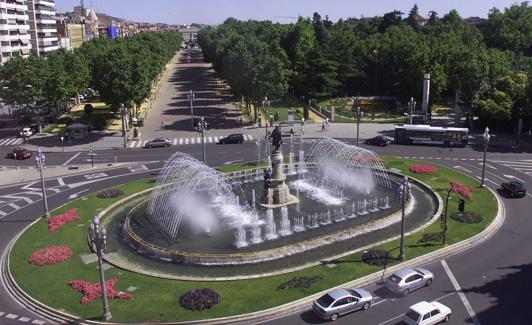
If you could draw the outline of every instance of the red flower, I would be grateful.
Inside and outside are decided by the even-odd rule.
[[[48,230],[49,232],[53,232],[55,231],[59,228],[63,227],[66,223],[80,220],[80,217],[76,216],[74,216],[77,212],[77,208],[73,208],[61,214],[51,217],[47,219],[48,226]]]
[[[409,170],[414,173],[421,174],[432,174],[437,172],[437,168],[435,166],[429,165],[418,164],[414,164],[409,167]]]
[[[453,182],[449,183],[451,184],[451,188],[450,191],[459,194],[459,195],[468,199],[471,199],[473,190],[469,187],[466,186],[458,182],[451,181]]]
[[[99,282],[94,283],[86,281],[78,280],[72,280],[68,282],[68,285],[82,293],[83,293],[80,304],[87,304],[101,298],[102,293],[101,286]],[[114,289],[118,281],[115,277],[111,279],[106,281],[105,286],[106,292],[108,299],[132,299],[132,295]]]
[[[36,251],[28,258],[28,262],[35,265],[42,266],[51,265],[59,263],[68,259],[72,256],[73,252],[72,252],[71,248],[64,246],[50,246]]]

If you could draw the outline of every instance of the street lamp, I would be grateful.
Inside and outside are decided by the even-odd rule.
[[[357,96],[355,105],[353,108],[354,111],[356,116],[357,126],[356,147],[357,146],[359,146],[359,128],[360,120],[363,116],[363,112],[361,111],[360,104],[359,96]]]
[[[206,164],[206,155],[205,140],[204,138],[205,134],[205,130],[206,126],[205,123],[206,123],[204,118],[202,115],[200,122],[200,128],[202,145],[203,163]]]
[[[60,136],[60,138],[62,145],[62,151],[65,152],[64,143],[64,136]]]
[[[106,242],[107,236],[106,229],[100,229],[99,225],[99,221],[98,217],[94,217],[92,221],[92,226],[90,226],[87,232],[88,237],[91,247],[96,251],[98,258],[98,262],[100,283],[102,295],[103,313],[103,318],[105,321],[110,320],[112,316],[109,308],[107,294],[105,284],[105,279],[102,256],[106,249]]]
[[[42,194],[43,198],[44,210],[45,213],[43,217],[49,219],[50,215],[48,207],[47,197],[44,179],[43,172],[44,167],[45,163],[45,156],[40,148],[39,148],[35,160],[36,158],[36,164],[40,175],[41,183]]]
[[[400,253],[399,257],[401,261],[404,261],[405,256],[404,251],[404,246],[405,224],[405,207],[407,199],[410,193],[411,185],[409,182],[407,175],[403,179],[403,183],[401,186],[400,191],[400,195],[402,207],[401,222],[401,226],[400,249]]]
[[[409,117],[409,124],[412,125],[413,123],[413,116],[416,104],[412,96],[408,104],[409,112],[410,112]]]
[[[264,114],[266,118],[266,124],[265,122],[266,127],[265,132],[265,138],[268,139],[268,127],[270,122],[270,118],[268,110],[269,103],[268,98],[269,97],[265,96],[263,102],[262,100],[263,111],[264,109]]]
[[[486,159],[486,155],[488,146],[490,139],[489,129],[487,126],[483,135],[483,138],[484,151],[483,158],[483,165],[481,182],[480,187],[484,187],[485,175]]]
[[[92,168],[94,168],[94,162],[93,153],[93,149],[92,145],[90,145],[90,149],[88,150],[90,150],[91,164]]]
[[[195,93],[191,90],[189,90],[188,97],[189,102],[190,104],[190,108],[191,122],[193,129],[194,127],[194,119],[193,108],[193,104],[195,97]]]
[[[378,60],[377,59],[378,52],[375,48],[373,51],[373,52],[375,60],[375,70],[374,87],[374,96],[378,95],[377,94],[376,92],[377,86],[377,64]]]
[[[127,132],[127,109],[124,104],[121,104],[120,110],[122,121],[122,137],[123,135],[124,148],[128,147],[127,146],[127,136],[126,138]]]

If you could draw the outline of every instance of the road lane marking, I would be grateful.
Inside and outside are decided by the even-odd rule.
[[[132,141],[129,147],[132,148],[134,148],[137,144],[137,142],[136,141]]]
[[[179,141],[179,145],[182,145],[183,143],[183,138],[180,138]]]
[[[76,153],[73,157],[72,157],[66,161],[66,162],[61,165],[63,166],[67,166],[67,165],[81,154],[81,152]]]
[[[251,136],[253,135],[248,135],[249,140],[252,141],[255,139]]]
[[[195,138],[191,137],[193,138],[190,138],[190,142],[191,144],[195,144]],[[188,143],[188,137],[187,139],[187,145]]]
[[[22,317],[18,319],[18,320],[22,322],[26,322],[26,323],[30,321],[31,319],[27,317]]]
[[[3,139],[1,140],[0,141],[0,145],[5,145],[3,144],[10,140],[11,139]]]
[[[11,138],[13,139],[10,139],[2,145],[12,145],[12,141],[13,142],[18,139],[14,138]]]
[[[202,143],[201,142],[201,138],[199,137],[196,138],[198,144]]]
[[[465,307],[470,317],[475,325],[480,325],[480,322],[477,317],[474,311],[467,298],[463,292],[458,282],[454,276],[448,265],[445,260],[441,260],[441,263],[456,291],[461,300]]]
[[[208,143],[213,143],[213,138],[209,136],[208,139]]]
[[[510,178],[515,179],[523,183],[527,183],[526,182],[512,175],[503,174],[504,177],[506,178]]]
[[[177,145],[178,140],[179,139],[175,138],[173,140],[173,145]]]
[[[12,313],[8,314],[4,317],[6,318],[11,319],[16,319],[18,316],[19,315],[11,314]]]
[[[214,140],[216,144],[217,142],[218,144],[219,140],[218,136],[214,136]]]
[[[60,186],[65,186],[66,184],[64,181],[62,177],[58,177],[60,178],[57,178],[57,180]]]
[[[465,168],[461,166],[455,166],[452,168],[459,169],[460,169],[470,173],[472,173],[472,171]]]

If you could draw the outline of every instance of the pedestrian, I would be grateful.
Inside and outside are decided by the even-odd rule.
[[[294,136],[294,132],[292,127],[290,130],[291,137],[292,136]]]
[[[330,127],[329,126],[329,118],[326,118],[326,128]]]
[[[324,132],[325,130],[325,122],[323,122],[322,125],[321,131]]]
[[[161,121],[160,128],[161,131],[164,131],[164,121]]]

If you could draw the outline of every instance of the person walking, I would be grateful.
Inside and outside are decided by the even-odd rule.
[[[164,131],[164,121],[161,121],[160,127],[160,131]]]
[[[325,126],[325,122],[323,122],[322,125],[321,131],[324,132],[325,132],[326,128]]]

